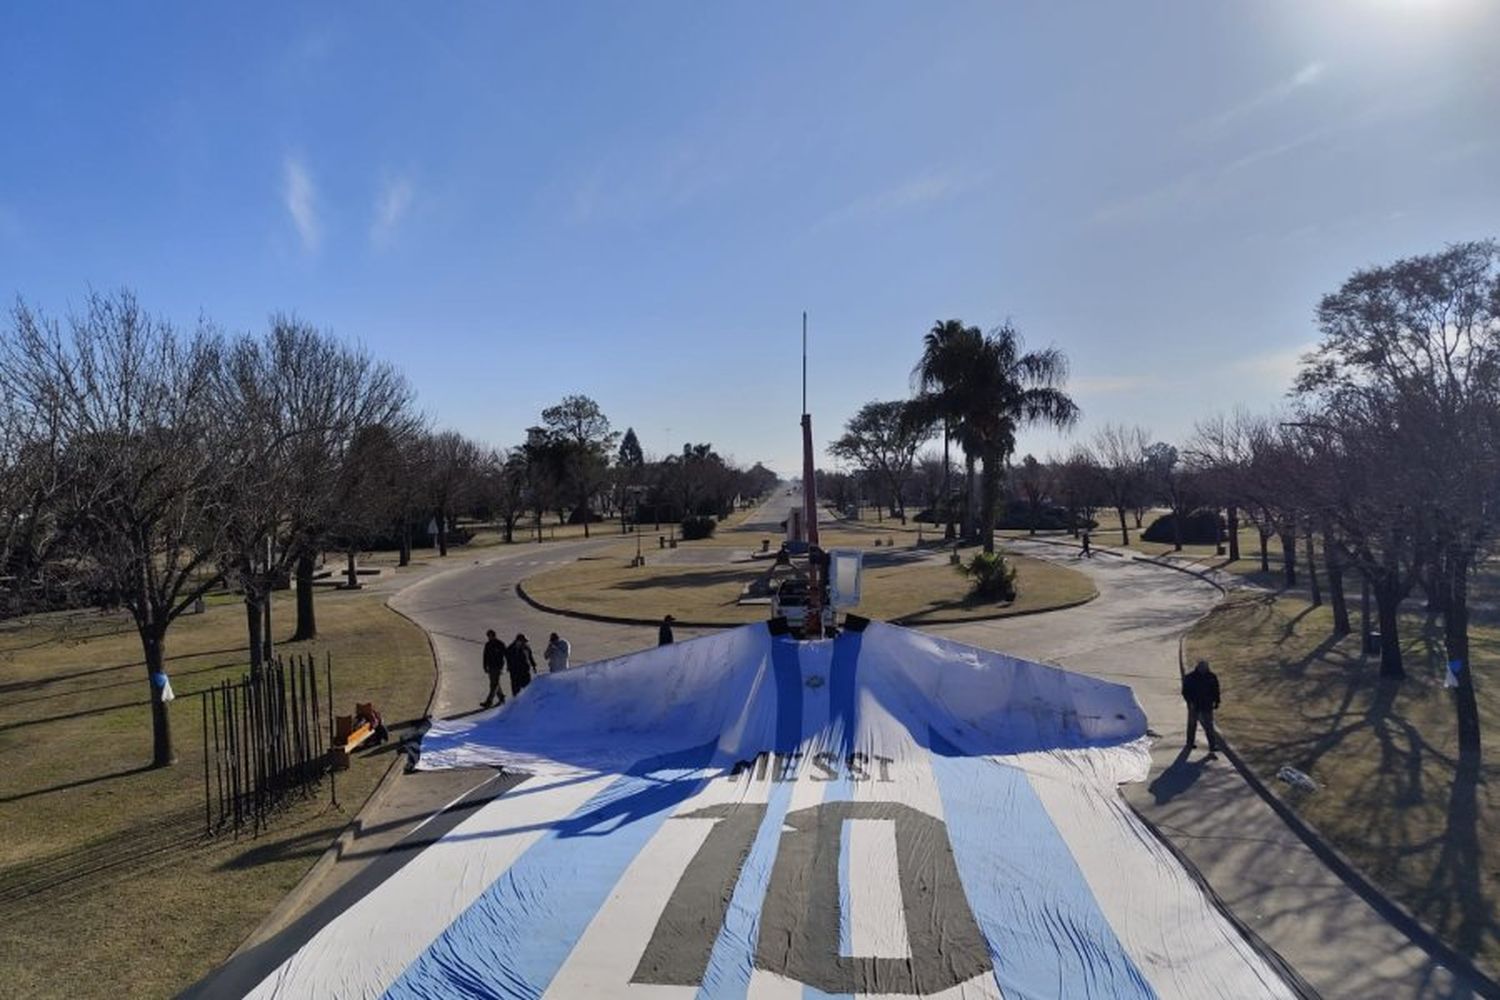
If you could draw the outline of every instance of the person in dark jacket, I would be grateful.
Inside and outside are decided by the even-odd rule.
[[[506,645],[496,637],[495,630],[487,630],[487,639],[483,648],[483,668],[488,678],[489,686],[487,695],[482,703],[482,707],[489,708],[497,698],[503,705],[505,696],[499,689],[501,675],[506,663]]]
[[[505,652],[513,696],[518,695],[529,683],[536,666],[534,655],[524,634],[518,633]]]
[[[1211,754],[1218,752],[1219,748],[1213,717],[1220,704],[1220,685],[1217,677],[1210,669],[1207,660],[1199,660],[1192,671],[1183,676],[1181,690],[1188,709],[1188,726],[1186,749],[1195,749],[1197,730],[1200,721],[1205,729]]]
[[[672,625],[675,619],[672,615],[668,614],[664,616],[659,628],[659,645],[673,644],[674,640]]]

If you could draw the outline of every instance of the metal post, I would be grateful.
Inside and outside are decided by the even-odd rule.
[[[219,720],[220,708],[222,700],[216,693],[214,698],[212,714],[213,718],[213,733],[215,753],[215,771],[218,799],[218,826],[222,827],[226,813],[225,806],[225,792],[222,745]],[[209,688],[210,693],[214,693],[214,688]]]
[[[326,653],[325,668],[325,673],[328,691],[329,716],[330,728],[329,746],[332,747],[336,734],[334,729],[335,723],[334,693],[331,672],[331,651]],[[329,768],[331,802],[334,807],[338,806],[336,791],[336,778],[335,769],[331,767]]]
[[[205,835],[211,835],[213,826],[212,819],[212,804],[210,783],[209,779],[208,702],[210,690],[206,689],[200,693],[202,713],[203,757],[203,775],[205,802]]]

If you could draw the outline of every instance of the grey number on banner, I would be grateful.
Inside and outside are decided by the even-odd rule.
[[[900,803],[836,801],[790,813],[785,820],[791,830],[783,833],[762,912],[756,966],[831,993],[924,994],[949,989],[992,969],[988,949],[963,892],[944,822],[930,815]],[[911,957],[844,956],[840,952],[838,863],[843,822],[854,819],[891,821],[898,851],[896,873],[862,873],[864,877],[896,877],[899,882]]]
[[[767,810],[764,803],[735,803],[709,806],[676,818],[712,818],[718,821],[683,873],[665,908],[631,980],[637,983],[698,986],[701,982],[740,873]]]
[[[831,993],[921,994],[950,989],[992,969],[989,951],[963,892],[945,825],[933,816],[899,803],[836,801],[788,813],[761,912],[756,966]],[[681,817],[719,819],[690,863],[667,903],[633,977],[635,983],[700,986],[735,886],[767,809],[763,803],[713,805]],[[890,821],[895,834],[898,878],[910,948],[910,958],[840,955],[839,860],[843,823],[853,819]]]

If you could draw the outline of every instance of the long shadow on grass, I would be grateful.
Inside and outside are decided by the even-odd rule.
[[[141,669],[144,665],[144,659],[124,663],[55,675],[28,681],[18,681],[0,685],[0,693],[35,690],[62,681],[132,668]],[[167,662],[202,656],[221,655],[246,651],[246,646],[235,647],[177,654],[164,657]]]
[[[708,572],[693,572],[664,577],[654,577],[649,579],[620,581],[610,585],[604,589],[621,590],[644,590],[657,588],[680,589],[695,589],[729,583],[746,583],[755,575],[742,568],[734,570],[723,570]]]
[[[15,802],[46,794],[76,788],[143,773],[154,769],[150,764],[124,770],[82,779],[0,797],[0,804]]]
[[[35,697],[5,701],[5,708],[70,697],[84,696],[115,688],[132,686],[146,683],[144,675],[123,680],[113,681]],[[190,669],[172,671],[171,677],[177,678],[232,668],[238,666],[248,669],[240,660],[233,660]],[[187,658],[191,655],[216,655],[212,653],[203,654],[186,654],[178,659]],[[142,669],[143,663],[129,665]]]
[[[1465,955],[1476,956],[1500,942],[1495,903],[1486,896],[1488,874],[1480,829],[1484,813],[1478,790],[1484,786],[1483,774],[1464,774],[1457,757],[1428,741],[1408,715],[1422,699],[1442,696],[1417,679],[1381,679],[1378,664],[1337,648],[1339,640],[1329,637],[1303,656],[1285,658],[1258,681],[1284,690],[1275,700],[1285,705],[1330,705],[1321,711],[1303,711],[1303,732],[1280,739],[1264,739],[1254,752],[1267,770],[1286,762],[1316,776],[1321,765],[1325,781],[1341,783],[1339,808],[1329,832],[1374,876],[1397,893],[1417,915]],[[1431,621],[1407,642],[1409,661],[1442,660],[1441,628]],[[1439,820],[1429,780],[1436,775],[1447,782],[1447,801]],[[1281,629],[1278,649],[1293,639],[1294,624]],[[1289,790],[1287,797],[1300,809],[1305,796]],[[1362,757],[1369,769],[1349,765]],[[1370,818],[1364,825],[1354,822],[1360,814]]]
[[[32,897],[42,897],[87,879],[86,886],[95,887],[101,879],[128,874],[176,860],[181,852],[204,844],[202,809],[195,807],[175,811],[109,834],[78,846],[0,869],[0,905],[9,906]]]

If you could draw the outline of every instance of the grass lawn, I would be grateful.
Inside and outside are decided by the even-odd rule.
[[[1427,620],[1416,600],[1401,621],[1408,679],[1396,685],[1379,683],[1377,658],[1359,658],[1357,591],[1352,612],[1356,634],[1334,644],[1329,606],[1313,608],[1304,593],[1237,593],[1188,634],[1188,658],[1209,657],[1225,686],[1222,729],[1251,765],[1303,815],[1371,877],[1459,949],[1477,956],[1492,974],[1500,971],[1500,712],[1500,689],[1493,681],[1500,656],[1500,629],[1488,622],[1472,629],[1472,650],[1485,743],[1485,779],[1473,799],[1454,789],[1456,730],[1452,696],[1441,685],[1444,661],[1440,621]],[[1308,773],[1323,787],[1313,794],[1295,793],[1272,778],[1287,763]]]
[[[701,565],[661,562],[634,569],[628,564],[635,551],[633,544],[624,544],[525,580],[526,592],[544,605],[623,618],[656,619],[669,612],[681,620],[733,624],[765,620],[770,606],[737,604],[742,587],[769,568],[769,562]],[[969,583],[947,562],[866,567],[860,615],[885,620],[909,618],[920,624],[1029,611],[1085,600],[1096,592],[1084,574],[1041,560],[1012,556],[1018,571],[1019,597],[1012,605],[975,605],[968,600]]]
[[[283,813],[260,838],[204,840],[201,711],[196,692],[245,671],[243,604],[235,600],[214,600],[203,615],[181,618],[168,632],[169,671],[177,698],[170,708],[179,764],[163,770],[143,769],[151,754],[151,726],[139,640],[124,615],[84,612],[49,616],[0,628],[0,752],[5,762],[0,777],[0,897],[8,917],[0,928],[0,974],[8,996],[73,998],[171,995],[186,987],[226,957],[291,889],[369,795],[393,758],[387,752],[359,756],[338,777],[339,808],[329,805],[326,781],[321,798]],[[386,608],[379,594],[318,592],[319,640],[283,646],[289,652],[333,653],[336,707],[346,713],[356,698],[374,701],[391,723],[421,715],[432,687],[435,667],[422,631]],[[279,595],[273,615],[279,636],[289,635],[295,621],[289,594]]]

